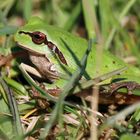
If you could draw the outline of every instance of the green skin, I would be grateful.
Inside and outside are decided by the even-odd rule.
[[[73,35],[67,32],[62,29],[52,26],[46,25],[41,19],[37,17],[34,17],[30,19],[30,20],[26,25],[20,28],[19,29],[15,35],[15,41],[26,50],[28,50],[30,56],[30,51],[36,54],[36,58],[38,55],[42,55],[42,57],[46,57],[55,67],[55,71],[59,73],[66,75],[65,76],[69,74],[62,68],[65,67],[70,73],[74,72],[77,68],[77,63],[72,55],[72,53],[66,48],[69,47],[70,49],[77,58],[79,62],[81,60],[87,48],[88,44],[88,42],[84,39]],[[92,46],[92,49],[88,57],[86,69],[86,71],[90,77],[90,78],[94,78],[103,74],[114,71],[114,70],[119,69],[125,66],[129,68],[120,75],[115,77],[116,78],[127,78],[124,80],[129,81],[134,81],[138,83],[140,83],[140,78],[139,80],[140,72],[137,68],[129,66],[121,60],[110,53],[111,52],[105,51],[103,53],[102,60],[102,66],[99,72],[95,71],[96,54],[96,48]],[[47,40],[51,42],[57,46],[57,47],[62,53],[67,62],[67,65],[66,65],[62,63],[57,55],[49,49],[47,45],[43,43],[39,45],[34,43],[31,38],[28,34],[21,33],[20,35],[19,31],[29,32],[33,33],[31,32],[39,31],[45,34],[47,38]],[[60,78],[58,73],[58,79],[52,79],[54,80],[48,78],[52,83],[53,84],[48,84],[48,88],[52,89],[57,87],[62,88],[66,84],[67,80],[61,77]],[[45,76],[49,73],[45,72],[44,74]],[[106,81],[109,82],[111,81]]]

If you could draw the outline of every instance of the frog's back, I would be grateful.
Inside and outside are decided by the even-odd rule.
[[[70,70],[75,70],[79,64],[88,46],[88,44],[87,40],[72,34],[68,32],[63,29],[57,27],[55,28],[54,26],[46,25],[47,32],[45,33],[48,34],[48,40],[53,40],[53,43],[56,44],[59,49],[63,52],[64,56],[68,62],[68,66],[72,69]],[[140,70],[137,69],[137,68],[129,66],[123,61],[112,54],[108,51],[105,51],[104,49],[102,56],[101,55],[102,59],[100,70],[101,71],[95,71],[96,67],[96,62],[98,66],[97,57],[98,54],[97,55],[96,47],[99,45],[93,44],[93,46],[90,53],[88,57],[86,69],[87,72],[90,77],[93,78],[101,75],[124,67],[128,67],[128,71],[127,69],[123,74],[128,75],[140,75]]]

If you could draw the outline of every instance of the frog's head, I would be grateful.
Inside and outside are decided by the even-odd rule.
[[[54,54],[58,56],[58,57],[62,63],[67,65],[66,59],[64,57],[62,53],[54,43],[49,40],[48,39],[47,34],[45,28],[44,22],[39,18],[35,17],[32,17],[29,22],[24,26],[19,29],[15,35],[15,40],[18,44],[18,45],[24,49],[28,50],[29,52],[33,52],[40,55],[44,55],[48,57],[53,57]]]
[[[45,44],[43,44],[42,36],[43,38],[44,36],[42,35],[41,37],[39,31],[40,33],[41,31],[44,35],[45,34],[43,30],[43,22],[40,18],[34,17],[30,19],[27,24],[26,24],[22,27],[20,27],[18,31],[16,33],[14,37],[15,40],[19,46],[23,47],[23,49],[29,50],[36,53],[44,55],[47,53],[47,55],[50,51],[48,47],[47,48]],[[39,42],[40,39],[40,44]],[[37,32],[38,30],[39,32]],[[35,41],[36,39],[36,43]],[[42,44],[41,42],[42,40]]]

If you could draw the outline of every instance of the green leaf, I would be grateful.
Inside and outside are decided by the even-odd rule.
[[[33,3],[32,5],[32,0],[24,0],[24,6],[23,10],[24,18],[27,20],[29,20],[30,16],[31,18],[32,13],[32,9]]]
[[[2,131],[8,138],[12,138],[14,133],[13,134],[13,129],[12,118],[9,108],[7,104],[4,100],[4,97],[3,99],[1,95],[0,100],[0,131]]]
[[[125,134],[121,136],[120,140],[140,140],[140,137],[136,136],[132,134]]]
[[[26,95],[27,93],[27,92],[23,85],[19,83],[14,80],[7,77],[4,77],[4,79],[7,83],[7,84],[13,88],[13,89],[17,91],[21,94]]]
[[[132,119],[133,119],[138,122],[140,119],[140,109],[137,109],[132,117]]]
[[[14,26],[8,25],[9,26],[5,26],[1,28],[0,29],[0,35],[7,35],[14,34],[16,32],[17,28],[18,27]]]

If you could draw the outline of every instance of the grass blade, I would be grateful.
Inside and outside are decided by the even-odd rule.
[[[6,95],[7,93],[8,104],[9,102],[10,111],[12,114],[13,118],[14,130],[16,138],[21,138],[19,137],[23,136],[23,132],[21,123],[19,114],[17,104],[12,91],[7,85],[6,83],[2,78],[1,76],[0,78],[0,82],[5,91]]]

